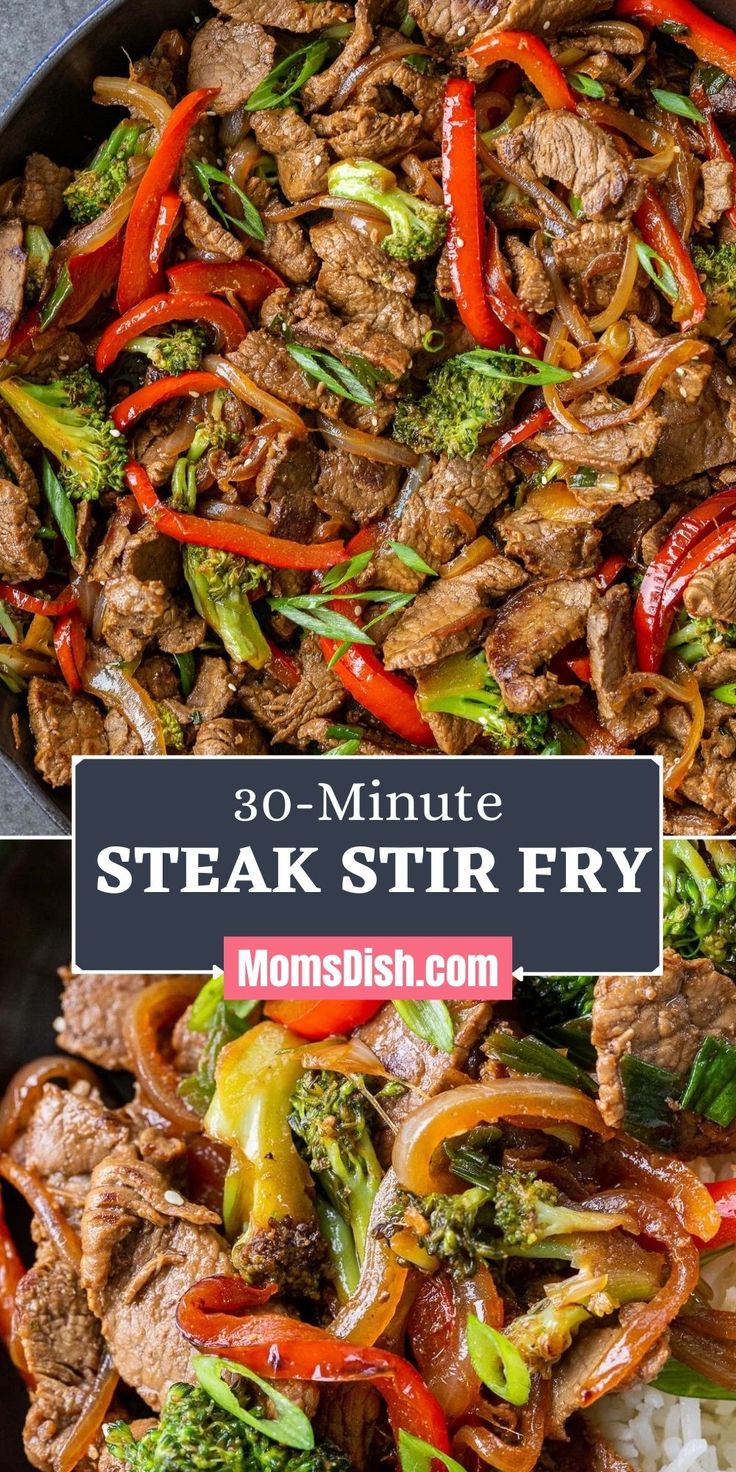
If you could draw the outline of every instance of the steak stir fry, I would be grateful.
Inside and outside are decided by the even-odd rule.
[[[716,833],[736,827],[736,530],[736,401],[733,326],[736,319],[736,36],[683,0],[556,0],[552,3],[410,0],[216,1],[217,14],[162,39],[126,76],[95,79],[94,102],[113,111],[108,135],[91,156],[55,162],[36,153],[0,190],[0,677],[26,698],[37,769],[53,786],[68,784],[73,753],[265,753],[272,744],[307,752],[656,752],[663,756],[670,828]]]
[[[31,1396],[23,1443],[29,1463],[43,1472],[257,1472],[363,1472],[371,1466],[512,1472],[569,1468],[575,1445],[610,1472],[631,1472],[601,1432],[601,1413],[632,1387],[671,1397],[726,1397],[736,1391],[733,1318],[708,1285],[713,1252],[736,1268],[736,1182],[702,1166],[736,1145],[736,845],[671,841],[665,862],[665,961],[661,977],[525,977],[512,1003],[226,1002],[221,977],[63,974],[57,1054],[27,1063],[11,1081],[0,1107],[0,1178],[30,1205],[35,1261],[25,1268],[0,1213],[0,1332]]]

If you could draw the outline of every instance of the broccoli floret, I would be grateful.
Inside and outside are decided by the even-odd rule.
[[[216,391],[211,397],[204,420],[198,425],[188,451],[177,460],[172,476],[171,485],[172,505],[178,510],[195,511],[197,498],[197,468],[204,456],[212,450],[234,451],[240,442],[240,434],[223,411],[228,395],[223,391]]]
[[[350,159],[335,164],[328,171],[327,179],[329,194],[368,203],[387,216],[392,229],[382,242],[382,249],[392,257],[408,261],[421,261],[438,251],[444,242],[447,228],[446,210],[399,189],[394,172],[368,159]]]
[[[302,1071],[300,1039],[274,1022],[261,1022],[222,1049],[217,1060],[215,1092],[204,1122],[207,1134],[231,1148],[231,1161],[224,1188],[223,1217],[229,1239],[236,1239],[232,1259],[245,1280],[259,1284],[275,1281],[284,1291],[315,1298],[319,1296],[325,1255],[314,1207],[312,1181],[307,1167],[296,1150],[289,1125],[290,1101]]]
[[[86,365],[70,374],[45,386],[15,377],[0,381],[0,395],[32,434],[59,462],[58,479],[73,500],[96,500],[104,490],[121,491],[124,486],[124,470],[128,457],[125,441],[108,417],[103,389]]]
[[[455,1195],[433,1194],[424,1198],[407,1197],[393,1221],[393,1231],[408,1229],[427,1253],[441,1262],[457,1277],[471,1276],[481,1262],[513,1256],[572,1257],[575,1244],[565,1242],[582,1233],[608,1232],[629,1222],[624,1214],[606,1215],[564,1205],[554,1185],[538,1178],[535,1172],[507,1171],[490,1166],[493,1182],[489,1187],[475,1186]]]
[[[549,1299],[545,1299],[531,1311],[512,1320],[504,1329],[505,1335],[520,1353],[530,1369],[539,1370],[557,1361],[571,1346],[576,1330],[592,1316],[583,1304],[557,1304]]]
[[[127,121],[119,124],[108,139],[100,148],[86,169],[76,172],[71,182],[64,191],[64,198],[69,212],[74,223],[80,225],[93,221],[115,200],[127,182],[128,174],[128,160],[136,151],[140,134],[150,126],[142,122]]]
[[[710,864],[695,844],[685,839],[665,840],[663,879],[663,936],[665,941],[689,960],[702,954],[718,966],[732,972],[736,966],[736,846],[726,841],[705,841],[705,848]]]
[[[246,662],[259,670],[270,658],[269,647],[253,611],[249,594],[260,585],[269,581],[267,569],[240,556],[212,548],[190,545],[184,550],[184,572],[197,611],[220,638],[232,660]]]
[[[549,754],[555,750],[548,712],[542,712],[526,715],[512,713],[505,705],[498,684],[490,673],[483,650],[474,653],[466,651],[446,658],[437,664],[423,681],[418,703],[423,715],[442,712],[476,722],[498,747],[504,750],[521,749],[528,752],[544,752]]]
[[[163,374],[176,375],[199,370],[208,340],[206,329],[197,324],[189,323],[178,324],[174,323],[160,336],[142,336],[135,338],[127,344],[126,351],[139,353],[148,358],[154,368]]]
[[[366,1117],[366,1103],[363,1080],[323,1071],[308,1071],[299,1081],[292,1097],[290,1120],[291,1128],[303,1145],[308,1163],[328,1199],[349,1226],[353,1235],[358,1262],[363,1262],[371,1210],[383,1174],[372,1143]]]
[[[692,618],[684,614],[678,618],[676,626],[667,643],[667,649],[676,649],[679,657],[690,666],[702,659],[736,646],[736,624],[718,621],[710,617],[698,617]]]
[[[498,427],[506,420],[522,391],[523,384],[487,374],[472,364],[472,354],[461,354],[448,359],[429,374],[426,393],[418,401],[403,397],[397,403],[393,429],[394,438],[420,452],[443,453],[468,459],[477,451],[481,434],[489,427]]]
[[[701,280],[708,304],[708,309],[702,324],[702,330],[706,333],[719,338],[728,332],[736,321],[736,242],[717,245],[695,245],[692,251],[692,258]]]
[[[24,234],[24,250],[26,257],[26,273],[24,289],[25,306],[31,306],[38,300],[44,285],[49,264],[53,250],[52,244],[43,228],[37,225],[27,225]]]
[[[221,1408],[202,1388],[176,1383],[170,1388],[158,1423],[136,1441],[128,1424],[120,1421],[109,1424],[105,1432],[107,1451],[122,1463],[127,1472],[350,1472],[350,1465],[344,1454],[330,1442],[322,1442],[307,1450],[296,1450],[280,1444]]]

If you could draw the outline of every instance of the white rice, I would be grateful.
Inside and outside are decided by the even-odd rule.
[[[609,1442],[639,1472],[733,1472],[736,1467],[736,1401],[703,1401],[666,1395],[650,1386],[643,1385],[619,1395],[606,1397],[589,1413]],[[736,1255],[735,1251],[717,1255],[704,1269],[703,1278],[712,1286],[714,1308],[736,1310]],[[719,1158],[690,1162],[703,1181],[736,1177],[736,1160]]]

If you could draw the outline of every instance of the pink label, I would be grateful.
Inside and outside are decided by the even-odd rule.
[[[250,936],[224,939],[224,990],[226,999],[292,1000],[316,998],[378,1000],[386,999],[425,1000],[436,998],[451,1000],[493,998],[507,1001],[512,995],[512,937],[383,936],[361,937]]]

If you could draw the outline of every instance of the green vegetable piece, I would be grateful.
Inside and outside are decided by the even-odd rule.
[[[76,558],[78,550],[76,531],[76,516],[70,497],[61,485],[46,455],[42,459],[42,488],[52,514],[69,552],[70,558]]]
[[[595,99],[604,99],[606,94],[604,86],[597,80],[590,77],[583,73],[568,73],[568,79],[574,89],[582,94]]]
[[[678,284],[669,263],[652,247],[639,240],[636,246],[636,251],[640,264],[655,286],[671,301],[676,301],[679,294]]]
[[[327,179],[329,193],[335,196],[352,199],[371,205],[387,217],[391,226],[390,232],[381,242],[382,249],[395,258],[410,261],[422,261],[440,249],[446,237],[447,221],[446,211],[441,207],[427,202],[399,188],[395,174],[389,169],[370,160],[357,158],[338,162],[329,169]]]
[[[703,114],[688,97],[681,94],[654,87],[650,89],[655,99],[663,109],[675,115],[700,123],[704,123],[705,119]]]
[[[440,1000],[416,1001],[393,999],[393,1004],[403,1023],[416,1035],[429,1043],[440,1051],[448,1054],[453,1051],[455,1039],[455,1030],[452,1016],[446,1003]]]
[[[0,381],[0,396],[37,440],[58,462],[57,476],[60,485],[72,500],[97,500],[103,490],[122,491],[124,487],[124,471],[128,458],[128,449],[123,437],[107,416],[106,399],[102,387],[86,365],[48,384],[32,383],[19,377],[11,377]]]
[[[233,226],[260,242],[265,241],[265,227],[258,211],[244,191],[222,170],[200,159],[190,159],[190,167],[203,193],[205,199],[226,227]],[[242,209],[241,217],[237,218],[226,211],[217,198],[213,187],[218,184],[225,187],[237,197]]]
[[[272,68],[251,93],[245,105],[247,110],[266,110],[285,107],[306,82],[321,69],[331,50],[331,40],[322,38],[295,50]]]
[[[263,1436],[284,1446],[305,1450],[313,1448],[315,1443],[314,1434],[310,1420],[298,1406],[271,1383],[263,1379],[250,1369],[231,1360],[203,1354],[194,1354],[191,1363],[199,1384],[216,1404],[231,1415],[258,1431]],[[272,1404],[276,1413],[273,1417],[256,1416],[242,1405],[232,1390],[222,1379],[223,1371],[233,1373],[256,1385]]]
[[[497,1030],[488,1037],[485,1047],[488,1053],[513,1071],[550,1080],[576,1088],[592,1097],[597,1095],[597,1083],[583,1069],[552,1047],[534,1038],[517,1038]]]
[[[677,1118],[668,1101],[678,1099],[682,1085],[677,1075],[630,1054],[625,1054],[620,1061],[619,1068],[624,1097],[624,1126],[631,1134],[647,1143],[664,1148],[672,1148],[676,1140],[677,1130]]]
[[[703,1041],[692,1064],[680,1102],[681,1108],[690,1110],[725,1128],[731,1125],[736,1117],[736,1047],[724,1039],[708,1036]]]
[[[370,1098],[364,1080],[358,1076],[346,1077],[325,1071],[309,1070],[299,1080],[292,1096],[289,1120],[292,1131],[300,1142],[308,1164],[328,1202],[341,1216],[351,1231],[357,1263],[362,1263],[367,1243],[369,1223],[374,1200],[383,1174],[374,1149],[368,1124],[367,1107]]]
[[[482,650],[450,655],[433,667],[423,680],[417,702],[422,714],[444,713],[475,721],[501,750],[522,750],[532,752],[549,752],[551,739],[550,717],[547,712],[521,715],[510,712],[504,703],[499,686],[490,673],[485,654]]]
[[[670,1357],[652,1383],[653,1387],[663,1393],[678,1397],[696,1398],[702,1400],[715,1400],[732,1401],[736,1400],[736,1391],[731,1391],[691,1369],[675,1358]]]
[[[481,1322],[475,1314],[468,1315],[466,1335],[468,1352],[473,1367],[483,1383],[496,1395],[516,1406],[526,1405],[531,1389],[531,1378],[529,1370],[519,1351],[506,1336],[488,1324]]]
[[[410,546],[396,541],[390,541],[388,545],[400,561],[411,570],[428,577],[434,578],[438,576],[437,572]]]
[[[268,581],[270,576],[267,569],[240,556],[211,548],[189,545],[184,548],[184,572],[196,610],[221,639],[230,657],[237,662],[247,662],[258,670],[270,660],[270,649],[254,613],[249,594]]]

